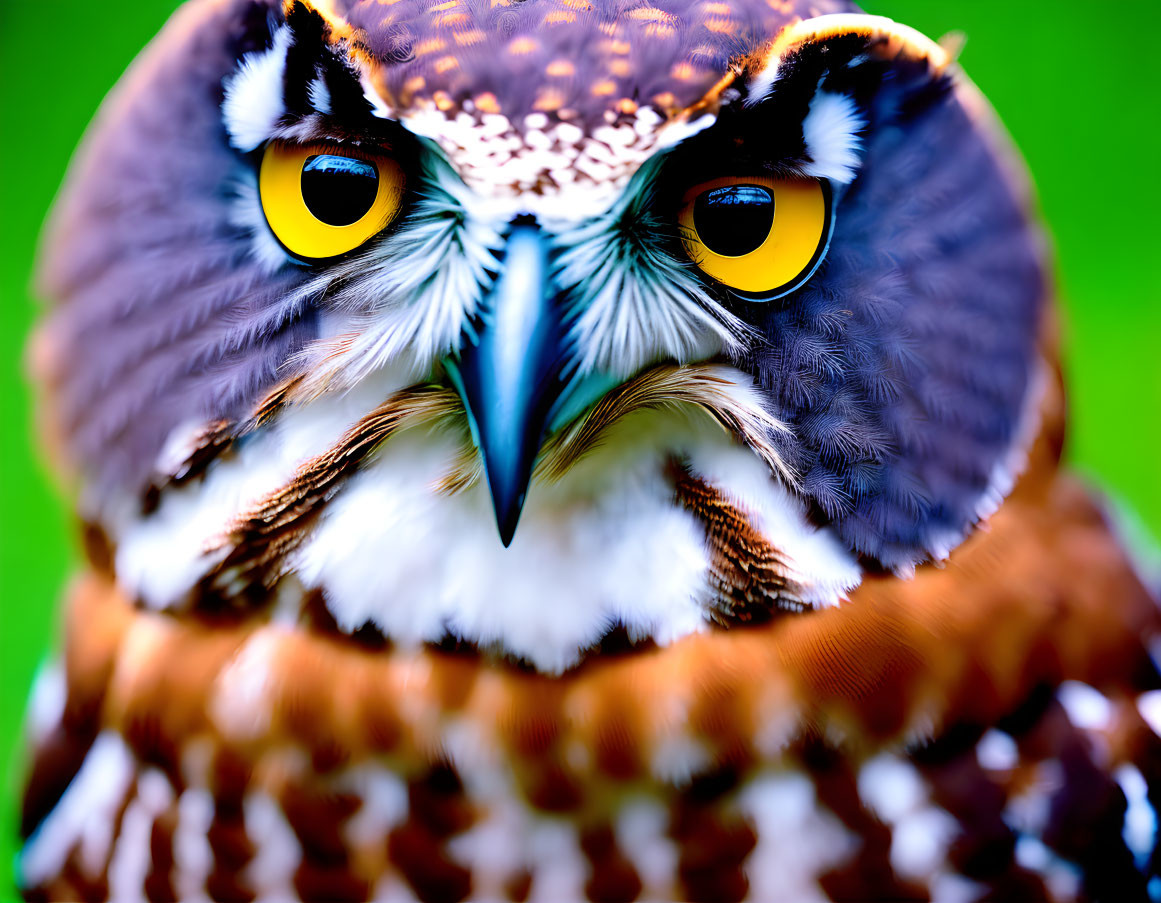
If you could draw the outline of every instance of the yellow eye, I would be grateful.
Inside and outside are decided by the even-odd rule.
[[[815,179],[780,179],[758,176],[721,178],[697,185],[685,194],[679,218],[684,245],[692,261],[711,278],[742,293],[770,299],[784,295],[800,286],[814,272],[823,257],[831,231],[829,184]]]
[[[308,259],[322,259],[336,256],[357,248],[383,229],[395,218],[402,204],[404,180],[402,170],[395,161],[385,155],[366,153],[359,149],[324,144],[312,145],[272,142],[265,150],[260,168],[259,183],[261,201],[268,224],[280,242],[294,255]]]

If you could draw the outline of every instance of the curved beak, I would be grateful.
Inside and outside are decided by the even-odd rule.
[[[518,218],[508,233],[503,267],[484,303],[485,312],[475,328],[465,331],[459,354],[443,361],[466,407],[473,439],[481,455],[502,543],[507,547],[514,535],[544,433],[563,391],[564,347],[563,313],[551,278],[549,240],[535,223]]]

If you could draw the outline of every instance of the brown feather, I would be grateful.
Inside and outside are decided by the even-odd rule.
[[[312,527],[323,506],[376,450],[392,435],[401,429],[433,423],[462,411],[461,401],[451,390],[429,385],[421,385],[400,390],[349,429],[336,445],[302,465],[289,482],[261,500],[221,538],[220,547],[229,550],[223,559],[203,580],[201,591],[203,595],[228,597],[254,584],[270,588],[283,573],[281,566],[289,553],[299,547]]]
[[[703,525],[710,554],[711,585],[716,593],[712,615],[718,623],[765,621],[779,609],[786,611],[802,611],[805,606],[798,600],[801,587],[789,577],[786,559],[753,525],[749,516],[718,490],[692,475],[687,468],[672,461],[669,469],[678,502]]]

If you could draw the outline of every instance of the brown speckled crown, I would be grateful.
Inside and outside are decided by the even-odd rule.
[[[391,105],[403,111],[429,102],[446,111],[462,107],[466,99],[485,112],[503,113],[511,119],[540,111],[591,125],[649,104],[668,114],[696,104],[725,73],[730,62],[758,49],[782,27],[799,19],[857,9],[843,0],[736,0],[610,2],[606,0],[443,0],[398,0],[386,2],[337,0],[327,9],[317,5],[334,22],[348,23],[354,45],[365,47],[377,66],[376,84]]]

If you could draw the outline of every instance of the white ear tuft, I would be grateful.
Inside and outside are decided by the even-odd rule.
[[[853,99],[848,96],[819,90],[811,102],[810,110],[802,124],[804,141],[812,162],[803,171],[808,175],[845,184],[852,180],[860,162],[859,154],[862,144],[859,134],[866,124],[859,114]]]
[[[222,106],[223,119],[233,145],[244,152],[252,151],[268,139],[285,110],[283,95],[283,76],[287,51],[291,45],[292,34],[288,26],[282,26],[275,32],[272,46],[269,50],[245,54],[237,70],[224,82],[225,96]]]

